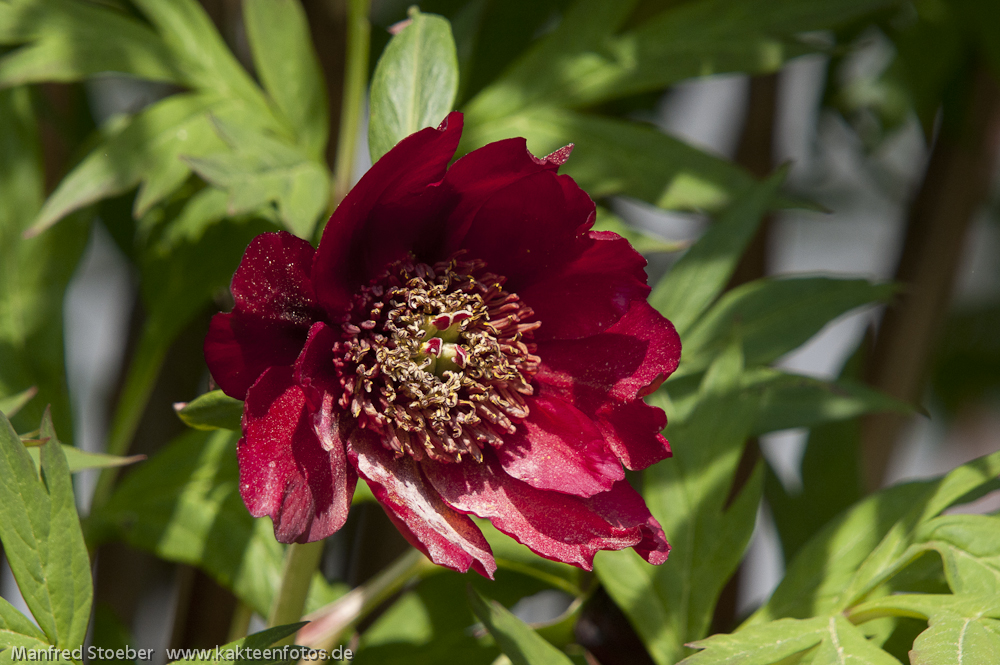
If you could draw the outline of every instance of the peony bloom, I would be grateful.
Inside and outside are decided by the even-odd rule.
[[[343,526],[359,474],[404,536],[436,563],[466,572],[470,567],[491,578],[496,566],[489,546],[470,515],[482,517],[544,557],[590,569],[596,551],[632,547],[650,563],[663,563],[669,550],[661,528],[624,476],[623,467],[639,470],[670,455],[663,412],[642,402],[677,366],[681,344],[671,324],[645,302],[648,294],[643,258],[617,234],[591,231],[595,205],[571,178],[555,173],[570,154],[567,147],[541,160],[530,155],[522,138],[500,141],[474,151],[447,168],[460,140],[462,116],[453,112],[438,129],[426,128],[403,140],[372,167],[334,213],[317,248],[283,231],[261,235],[250,244],[232,282],[234,311],[214,316],[204,350],[212,375],[226,394],[246,401],[238,450],[241,495],[253,516],[271,516],[279,542],[308,542],[326,537]]]

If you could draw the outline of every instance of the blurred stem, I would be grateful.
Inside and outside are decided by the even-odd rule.
[[[278,594],[272,603],[268,624],[271,627],[297,622],[302,616],[313,575],[317,571],[323,550],[324,541],[320,540],[304,544],[294,543],[289,546],[285,558],[281,584]],[[286,641],[291,644],[291,637]]]
[[[371,25],[369,19],[370,0],[348,0],[347,21],[345,78],[342,98],[341,119],[337,144],[337,152],[334,171],[334,179],[329,210],[331,214],[350,189],[360,117],[367,81]]]
[[[931,153],[923,181],[910,207],[903,247],[895,278],[904,285],[904,293],[885,313],[872,354],[867,376],[873,386],[900,400],[917,403],[922,395],[925,376],[938,334],[944,322],[970,222],[988,194],[1000,136],[1000,90],[990,72],[981,67],[975,74],[966,99],[964,122],[955,123],[954,118],[945,118]],[[882,485],[892,452],[908,417],[896,414],[878,414],[866,417],[862,431],[865,479],[867,491],[874,491]]]
[[[424,573],[438,569],[419,550],[411,549],[366,583],[354,589],[336,601],[312,613],[307,618],[312,622],[297,633],[297,643],[317,649],[329,649],[341,639],[344,633],[355,625],[360,620],[404,587],[408,582]]]
[[[130,365],[123,389],[112,419],[106,449],[107,454],[122,455],[127,454],[155,385],[168,350],[168,345],[163,344],[158,340],[159,336],[148,323],[144,329],[135,354]],[[109,467],[101,471],[91,502],[91,513],[104,505],[111,496],[120,467]]]
[[[249,605],[242,601],[238,601],[237,605],[233,612],[231,620],[227,643],[243,638],[247,635],[251,618],[253,614],[253,608]]]

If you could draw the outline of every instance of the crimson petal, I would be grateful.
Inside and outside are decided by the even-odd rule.
[[[455,220],[449,221],[447,252],[467,250],[469,257],[484,260],[492,273],[507,276],[506,289],[518,292],[559,270],[575,259],[594,242],[587,233],[594,216],[594,203],[569,177],[556,175],[550,170],[541,170],[496,191],[477,208],[470,221]],[[461,233],[461,227],[467,227],[467,232]]]
[[[568,403],[550,394],[543,393],[526,399],[530,412],[526,421],[519,425],[515,434],[504,437],[504,444],[496,451],[501,464],[508,474],[538,489],[551,490],[587,497],[609,490],[614,482],[625,478],[619,459],[607,448],[602,434],[590,418]]]
[[[231,284],[235,305],[232,312],[213,316],[204,347],[205,358],[213,377],[227,395],[241,400],[246,398],[247,390],[268,367],[292,364],[301,349],[311,323],[318,318],[319,312],[316,306],[310,274],[314,251],[309,243],[286,232],[258,235],[249,245]]]
[[[632,405],[642,397],[655,390],[677,366],[681,350],[680,341],[671,323],[644,301],[633,301],[627,313],[604,333],[577,340],[552,340],[538,344],[538,354],[542,361],[536,379],[586,413],[593,414],[610,447],[629,469],[641,469],[670,455],[669,446],[660,434],[665,421],[658,408]]]
[[[350,435],[348,451],[351,461],[369,485],[373,493],[388,515],[411,544],[426,554],[434,562],[465,573],[470,567],[491,580],[496,569],[491,549],[480,531],[470,518],[450,508],[425,480],[417,463],[410,457],[394,458],[392,453],[382,446],[375,435],[365,430],[357,429]]]
[[[537,341],[556,339],[576,339],[600,333],[619,320],[629,309],[633,301],[646,299],[650,291],[646,282],[645,259],[624,239],[614,233],[590,231],[589,238],[592,242],[582,254],[545,279],[519,291],[519,295],[535,312],[536,318],[543,323],[534,335]]]
[[[309,403],[302,388],[294,382],[291,367],[274,367],[267,370],[248,392],[243,417],[243,437],[239,443],[237,453],[240,470],[240,493],[250,513],[256,517],[269,516],[273,521],[276,539],[281,542],[309,542],[325,538],[340,529],[346,520],[357,480],[357,474],[347,461],[343,443],[336,435],[336,429],[327,428],[322,432],[316,432],[322,420]],[[326,440],[322,444],[318,434],[322,434]]]
[[[497,529],[511,536],[543,557],[576,565],[587,570],[592,569],[594,555],[600,550],[616,550],[632,547],[643,548],[638,553],[650,556],[653,551],[666,550],[668,546],[655,520],[630,503],[615,509],[615,503],[621,495],[630,500],[626,481],[617,481],[610,491],[586,498],[537,489],[507,474],[488,448],[481,463],[458,466],[425,461],[422,466],[427,478],[445,501],[457,510],[489,519]]]
[[[344,311],[357,287],[374,277],[393,261],[404,257],[419,244],[432,246],[441,242],[429,226],[443,227],[440,211],[442,199],[435,186],[445,176],[446,168],[457,147],[463,125],[461,113],[452,112],[437,129],[427,128],[406,137],[374,164],[338,206],[323,233],[312,272],[319,300],[330,314]]]

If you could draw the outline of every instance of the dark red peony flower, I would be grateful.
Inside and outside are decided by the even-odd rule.
[[[661,528],[624,477],[623,467],[639,470],[670,455],[663,412],[642,402],[677,366],[681,344],[671,324],[645,302],[648,294],[643,258],[615,233],[590,231],[595,205],[570,177],[556,175],[570,148],[538,160],[519,138],[492,143],[447,166],[459,143],[463,117],[453,112],[438,129],[428,128],[406,138],[372,167],[334,213],[317,248],[287,233],[267,233],[252,241],[232,282],[234,311],[214,316],[204,350],[215,381],[229,395],[246,401],[238,451],[241,495],[253,516],[271,516],[279,542],[308,542],[326,537],[344,525],[359,473],[403,535],[437,564],[491,576],[496,566],[488,544],[469,515],[480,516],[544,557],[590,569],[596,551],[632,547],[650,563],[663,563],[669,550]]]

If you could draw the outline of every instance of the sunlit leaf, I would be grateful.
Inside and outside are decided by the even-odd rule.
[[[243,409],[243,401],[225,395],[220,389],[204,394],[187,403],[179,403],[174,405],[181,420],[191,427],[204,430],[225,429],[240,432]]]
[[[468,590],[468,598],[474,612],[494,638],[501,649],[514,665],[572,665],[570,659],[496,601],[489,601],[484,598],[470,586]]]

